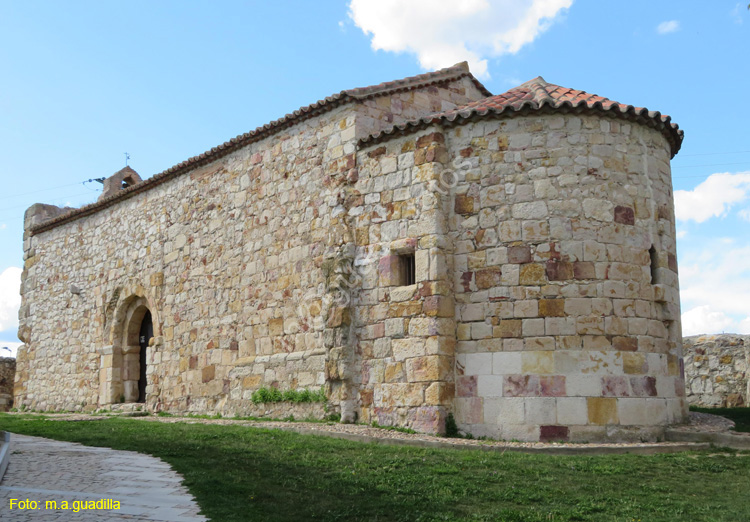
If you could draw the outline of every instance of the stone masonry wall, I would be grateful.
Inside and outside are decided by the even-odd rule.
[[[694,336],[683,339],[683,346],[685,354],[685,364],[687,399],[691,405],[706,407],[732,407],[747,406],[750,402],[750,337],[748,335],[712,335]]]
[[[8,357],[0,357],[0,411],[7,411],[12,408],[14,403],[13,398],[13,390],[16,367],[16,359]]]
[[[666,423],[680,422],[686,414],[680,331],[669,147],[662,135],[645,127],[593,116],[541,116],[464,123],[442,131],[436,128],[375,144],[358,152],[360,178],[355,187],[363,195],[362,206],[353,208],[359,265],[379,262],[378,280],[368,280],[357,300],[357,326],[362,326],[362,415],[384,424],[439,425],[446,412],[453,412],[460,427],[478,436],[527,440],[593,440],[610,436],[635,439],[659,437]],[[399,287],[396,259],[403,250],[416,253],[416,286]]]
[[[18,351],[17,402],[38,409],[91,409],[108,404],[132,400],[138,372],[138,323],[147,309],[153,314],[154,336],[147,350],[147,407],[156,410],[235,413],[258,413],[249,398],[260,386],[299,389],[325,387],[333,410],[355,407],[357,374],[352,366],[356,351],[349,302],[339,302],[341,288],[332,282],[351,271],[353,240],[347,213],[351,183],[357,179],[355,156],[357,124],[368,125],[370,111],[364,103],[349,103],[301,122],[244,148],[95,213],[33,236],[26,235],[19,336],[25,344]],[[426,99],[452,95],[462,102],[474,96],[461,81],[424,89]],[[388,117],[396,123],[420,110],[409,107],[423,98],[417,91],[399,102],[378,105],[382,110],[399,105],[399,112]],[[39,205],[28,211],[26,227],[60,210]]]
[[[664,424],[683,421],[685,414],[674,218],[669,160],[670,147],[660,133],[642,126],[595,116],[542,115],[455,126],[447,136],[450,158],[462,173],[457,184],[450,227],[455,253],[454,285],[457,323],[456,390],[455,412],[459,425],[477,435],[524,440],[593,440],[609,436],[638,439],[659,437]]]
[[[359,201],[350,209],[357,246],[356,264],[363,274],[361,288],[355,297],[355,325],[360,333],[361,369],[360,407],[364,422],[376,421],[381,424],[408,426],[421,431],[441,431],[451,407],[454,390],[454,374],[455,320],[450,278],[451,268],[450,244],[445,240],[450,198],[432,190],[431,185],[438,175],[446,154],[442,131],[434,129],[364,149],[358,155],[359,179],[353,188],[359,195]],[[415,284],[404,286],[400,255],[413,254],[415,266]]]

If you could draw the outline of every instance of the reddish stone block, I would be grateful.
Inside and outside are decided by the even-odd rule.
[[[561,426],[549,425],[547,426],[540,426],[540,441],[544,442],[567,441],[569,437],[569,428],[566,426]]]
[[[615,350],[622,351],[638,351],[638,339],[633,337],[623,337],[619,336],[613,338],[613,346]]]
[[[477,376],[462,376],[457,378],[456,383],[456,397],[477,397]]]
[[[418,148],[426,147],[433,143],[444,143],[445,139],[443,134],[435,132],[430,134],[424,135],[418,138],[416,144]]]
[[[602,386],[602,397],[630,397],[628,383],[625,377],[619,376],[604,376],[601,378]]]
[[[368,157],[373,158],[377,158],[385,154],[386,152],[386,147],[382,146],[373,150],[368,153]]]
[[[541,395],[547,397],[561,397],[566,396],[566,380],[565,376],[539,376],[540,383]]]
[[[464,292],[470,292],[471,290],[471,282],[474,276],[474,272],[464,272],[461,276],[461,282]]]
[[[537,397],[541,396],[541,386],[539,376],[533,375],[508,375],[504,377],[503,388],[503,395],[507,397]]]
[[[516,264],[530,263],[532,261],[531,250],[529,246],[509,246],[508,249],[508,262]]]
[[[635,216],[633,208],[624,206],[616,206],[614,210],[614,222],[629,225],[635,225]]]
[[[442,434],[445,433],[445,425],[446,415],[443,408],[435,406],[422,406],[422,407],[410,409],[407,416],[408,422],[412,429],[422,433]]]
[[[367,407],[372,405],[374,397],[374,391],[371,389],[363,389],[359,391],[359,396],[360,406]]]
[[[656,377],[646,376],[644,377],[631,377],[630,381],[633,390],[633,394],[640,397],[647,396],[654,397],[657,395],[656,384]]]
[[[593,262],[587,261],[585,262],[581,261],[577,261],[573,263],[573,270],[574,278],[578,280],[585,279],[596,279],[596,275],[595,266]]]
[[[684,397],[686,396],[686,392],[684,379],[675,379],[674,383],[676,396],[679,397]]]
[[[472,147],[469,147],[462,149],[459,151],[461,156],[462,157],[466,158],[471,156],[473,152],[473,148]]]
[[[381,285],[386,286],[395,286],[399,284],[399,255],[390,255],[382,257],[379,261],[378,269]]]
[[[554,259],[549,259],[546,264],[546,274],[549,281],[563,281],[573,279],[574,273],[573,266],[570,262]]]
[[[478,270],[476,273],[476,285],[479,290],[492,288],[501,284],[502,280],[501,268],[487,268],[489,269]]]
[[[456,214],[470,214],[474,212],[474,200],[471,196],[461,195],[456,195],[454,209]]]

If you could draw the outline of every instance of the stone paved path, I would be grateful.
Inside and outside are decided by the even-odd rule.
[[[208,520],[198,513],[199,508],[185,487],[181,485],[182,478],[165,463],[157,458],[133,452],[83,446],[79,444],[12,434],[10,465],[0,485],[0,520],[27,522],[72,521],[141,521],[194,522]],[[72,510],[74,501],[110,499],[120,502],[120,510]],[[38,510],[9,509],[10,499],[38,501]],[[58,509],[46,509],[46,500],[57,501]],[[68,501],[70,510],[59,509],[63,501]]]

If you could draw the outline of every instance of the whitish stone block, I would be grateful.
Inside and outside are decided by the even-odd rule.
[[[492,354],[493,360],[493,366],[492,373],[496,375],[519,374],[522,370],[522,352],[497,352]]]
[[[618,413],[618,417],[621,425],[648,425],[648,416],[646,406],[647,399],[641,398],[620,398],[617,403]]]
[[[564,425],[583,425],[588,423],[587,406],[587,401],[585,397],[561,397],[557,399],[557,423]]]
[[[503,393],[503,377],[494,375],[479,375],[477,381],[477,392],[480,397],[502,397]]]
[[[602,393],[602,388],[601,377],[597,375],[591,375],[580,374],[576,375],[570,375],[566,377],[566,391],[569,396],[578,397],[599,397]]]
[[[667,413],[667,403],[666,399],[654,398],[646,398],[646,412],[647,420],[646,425],[663,425],[667,423],[668,414]]]
[[[525,405],[526,424],[553,425],[557,423],[557,419],[556,398],[552,397],[535,397],[524,399]]]
[[[539,426],[533,426],[522,424],[503,425],[500,426],[500,430],[499,439],[509,441],[515,440],[522,441],[538,441],[540,434]]]
[[[492,363],[494,354],[490,353],[467,353],[465,356],[465,375],[488,375],[492,374]]]
[[[523,424],[525,421],[525,406],[524,399],[519,397],[505,397],[501,398],[491,398],[485,399],[484,404],[485,413],[484,416],[487,423],[502,425],[517,424]]]

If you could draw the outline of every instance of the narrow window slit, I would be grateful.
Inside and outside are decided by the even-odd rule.
[[[400,255],[401,282],[402,286],[408,286],[416,283],[415,274],[416,274],[415,263],[415,257],[414,253]]]
[[[658,278],[658,274],[657,270],[658,266],[658,255],[653,244],[649,250],[650,262],[651,284],[659,284]]]

